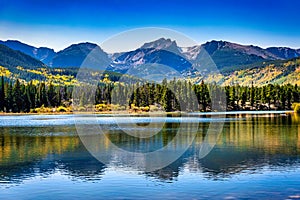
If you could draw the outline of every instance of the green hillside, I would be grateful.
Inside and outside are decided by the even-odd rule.
[[[207,82],[215,82],[221,85],[236,85],[236,84],[240,85],[249,86],[253,83],[254,85],[261,86],[269,84],[279,84],[281,85],[290,83],[291,84],[300,84],[300,58],[288,60],[283,61],[279,60],[280,61],[274,61],[258,63],[249,65],[244,65],[237,67],[228,68],[221,70],[221,72],[217,74],[211,74],[204,76],[199,76],[193,79],[194,82],[199,82],[204,79]]]

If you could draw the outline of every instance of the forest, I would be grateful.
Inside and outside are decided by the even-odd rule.
[[[294,103],[300,102],[300,90],[298,86],[289,84],[283,85],[278,85],[270,84],[262,86],[241,86],[237,84],[225,87],[214,84],[207,84],[202,81],[197,84],[193,84],[187,80],[164,80],[159,84],[157,83],[143,82],[128,83],[112,81],[107,76],[97,84],[94,91],[89,86],[84,84],[79,87],[68,85],[58,85],[51,82],[35,82],[31,81],[27,83],[22,82],[18,80],[12,81],[1,76],[0,83],[0,112],[13,113],[65,112],[80,111],[91,111],[102,112],[114,110],[129,110],[133,112],[164,111],[170,112],[175,111],[183,111],[192,112],[199,111],[203,112],[216,111],[212,105],[214,100],[223,105],[227,111],[250,110],[291,110]],[[75,87],[78,95],[72,95]]]

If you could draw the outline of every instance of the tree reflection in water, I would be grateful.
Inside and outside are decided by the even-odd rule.
[[[198,133],[191,147],[176,161],[162,169],[151,172],[140,172],[143,174],[167,182],[175,181],[181,171],[187,170],[191,173],[200,173],[206,178],[211,180],[229,178],[236,174],[243,173],[259,173],[262,168],[289,170],[299,166],[300,134],[299,117],[291,115],[285,116],[276,115],[258,116],[244,115],[230,117],[243,117],[243,120],[225,122],[223,131],[214,149],[203,159],[198,158],[199,149],[208,128],[209,123],[203,123],[199,125]],[[58,170],[74,180],[96,181],[100,180],[107,168],[114,167],[130,171],[140,171],[132,166],[122,166],[122,159],[115,160],[118,155],[111,155],[112,161],[110,165],[104,165],[97,160],[85,149],[76,133],[75,126],[36,127],[0,127],[0,183],[20,183],[24,180],[37,176],[48,176]],[[161,148],[171,141],[175,134],[174,130],[179,126],[175,123],[168,123],[160,133],[150,138],[140,139],[127,135],[117,130],[113,130],[107,134],[107,138],[115,144],[129,151],[147,151]],[[183,147],[185,142],[183,136],[180,142],[173,146],[173,150]],[[111,148],[103,142],[103,149]]]

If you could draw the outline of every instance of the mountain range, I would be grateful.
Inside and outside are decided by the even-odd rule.
[[[211,41],[204,44],[191,47],[179,47],[176,42],[170,39],[160,38],[161,39],[146,43],[136,50],[122,53],[117,53],[110,55],[104,52],[97,44],[89,43],[84,43],[74,44],[56,53],[52,48],[42,47],[38,48],[15,40],[0,41],[0,43],[14,50],[17,50],[38,60],[51,67],[79,67],[85,58],[93,49],[98,48],[100,56],[108,61],[112,59],[111,61],[134,63],[141,62],[153,62],[151,61],[157,62],[157,60],[149,59],[149,54],[154,54],[163,60],[165,55],[156,52],[165,51],[178,55],[190,62],[194,61],[200,53],[201,49],[205,49],[219,68],[227,67],[235,65],[240,65],[249,64],[261,61],[270,60],[282,60],[300,57],[300,49],[294,49],[286,47],[272,47],[264,49],[260,47],[251,45],[244,45],[223,41]]]
[[[209,54],[219,71],[229,73],[250,68],[257,64],[262,63],[276,61],[283,61],[300,57],[300,49],[294,49],[286,47],[277,47],[263,48],[251,45],[244,45],[223,41],[211,41],[204,44],[190,47],[179,47],[176,42],[170,39],[161,38],[144,44],[139,48],[132,51],[109,54],[103,51],[97,44],[89,43],[85,43],[73,44],[63,50],[56,52],[52,48],[42,47],[38,48],[15,40],[0,41],[0,65],[11,69],[17,66],[28,67],[43,67],[47,66],[52,68],[63,67],[80,67],[82,64],[85,67],[98,69],[100,68],[122,73],[126,73],[129,69],[133,68],[143,74],[148,73],[150,67],[154,66],[161,69],[165,66],[170,68],[178,72],[184,76],[189,75],[193,72],[193,65],[198,62],[203,63],[201,57],[204,51]]]

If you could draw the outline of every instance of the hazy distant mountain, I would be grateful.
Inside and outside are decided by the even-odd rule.
[[[146,73],[152,70],[150,65],[157,70],[162,70],[161,73],[170,73],[174,74],[174,72],[179,72],[183,73],[185,71],[190,69],[192,65],[181,53],[180,50],[175,41],[168,39],[161,38],[157,40],[149,43],[146,43],[139,48],[133,51],[127,52],[120,54],[114,54],[112,64],[110,70],[121,72],[125,73],[128,69],[133,68],[135,72]],[[167,68],[170,70],[163,69],[161,68]]]
[[[15,50],[18,50],[39,60],[49,66],[60,67],[80,67],[85,58],[93,49],[97,48],[85,63],[89,67],[107,67],[108,63],[112,63],[111,70],[118,71],[126,71],[131,65],[150,64],[148,63],[167,65],[177,70],[183,71],[191,65],[199,60],[200,51],[205,49],[220,70],[227,67],[239,69],[239,66],[251,64],[264,61],[290,59],[300,56],[300,49],[297,50],[285,47],[272,47],[265,49],[251,45],[244,45],[223,41],[211,41],[204,44],[191,47],[178,47],[177,42],[170,39],[160,38],[160,39],[143,44],[141,47],[133,51],[120,53],[115,53],[108,56],[97,44],[87,43],[74,44],[57,53],[53,50],[45,47],[37,48],[18,41],[10,40],[4,42],[0,40],[0,44],[3,44]]]
[[[41,61],[45,64],[51,66],[51,63],[53,58],[56,54],[53,49],[52,49],[45,47],[41,47],[39,48],[32,46],[26,44],[16,40],[9,40],[5,41],[0,41],[0,44],[2,44],[14,50],[17,50]]]
[[[230,67],[234,67],[239,70],[239,66],[252,64],[264,61],[281,60],[296,58],[300,56],[300,52],[299,50],[283,47],[273,47],[265,49],[257,46],[249,45],[242,45],[228,42],[224,41],[212,41],[201,45],[190,47],[181,48],[183,55],[192,62],[193,61],[197,60],[199,54],[202,49],[205,49],[220,70],[221,69]]]
[[[192,61],[197,61],[199,55],[201,50],[205,49],[215,63],[218,68],[221,69],[225,67],[233,67],[233,66],[237,67],[241,65],[245,65],[263,61],[281,59],[285,59],[271,53],[262,48],[250,45],[251,46],[242,45],[228,42],[224,41],[212,41],[206,43],[202,45],[192,47],[182,48],[182,52],[184,56]]]
[[[1,45],[0,43],[0,66],[2,66],[7,68],[10,70],[14,71],[17,66],[21,66],[24,68],[29,68],[31,69],[41,67],[46,67],[46,65],[40,61],[19,51],[14,50],[4,45]]]
[[[52,66],[55,67],[80,67],[83,63],[83,61],[85,65],[84,67],[96,68],[97,69],[103,68],[103,67],[108,65],[111,61],[108,56],[108,54],[103,51],[98,45],[91,43],[80,43],[78,44],[74,44],[61,51],[59,51],[52,61]]]
[[[186,70],[191,67],[192,64],[203,61],[202,55],[200,52],[204,50],[208,53],[218,68],[218,69],[222,69],[226,67],[234,67],[238,70],[240,65],[247,65],[260,62],[273,60],[293,58],[292,55],[283,55],[273,52],[272,49],[265,49],[251,45],[243,45],[222,41],[212,41],[204,44],[191,47],[178,47],[175,41],[169,39],[161,38],[155,41],[146,43],[136,50],[130,52],[126,52],[117,56],[113,56],[115,64],[113,70],[122,71],[131,66],[149,63],[163,64],[171,67],[177,70],[182,71]],[[293,55],[297,58],[297,53]]]
[[[295,58],[300,56],[300,49],[296,50],[297,49],[293,49],[286,47],[269,47],[271,48],[267,48],[266,50],[274,55],[275,55],[282,59],[288,59]]]

